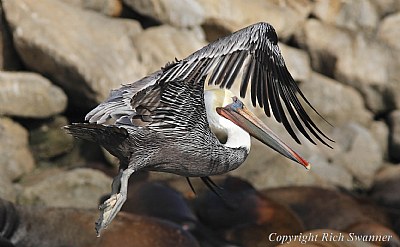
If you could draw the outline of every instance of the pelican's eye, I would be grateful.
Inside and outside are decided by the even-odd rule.
[[[242,102],[235,96],[232,97],[233,103],[230,104],[232,108],[237,109],[242,109],[244,106],[243,102]]]

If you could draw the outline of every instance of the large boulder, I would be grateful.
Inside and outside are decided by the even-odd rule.
[[[95,208],[97,208],[101,196],[110,192],[111,179],[98,170],[86,168],[78,168],[68,171],[61,171],[46,177],[39,179],[30,179],[30,181],[22,184],[24,188],[18,199],[20,203],[28,205],[37,205],[53,207]]]
[[[308,0],[296,1],[273,1],[255,0],[251,1],[239,0],[224,0],[220,1],[204,0],[197,0],[204,9],[205,15],[205,21],[203,25],[207,34],[209,40],[214,40],[224,34],[235,31],[244,27],[261,21],[271,23],[277,31],[279,37],[283,39],[288,39],[303,23],[311,11],[313,2]]]
[[[300,44],[309,51],[312,61],[312,65],[315,70],[336,79],[357,89],[363,95],[367,107],[376,114],[381,113],[393,108],[393,101],[392,97],[388,97],[390,84],[389,79],[393,79],[397,81],[395,76],[396,70],[392,68],[398,59],[391,55],[391,51],[368,35],[361,32],[351,32],[345,29],[336,27],[330,24],[323,23],[315,19],[311,19],[306,22],[303,31],[303,36],[298,36]]]
[[[343,1],[339,0],[329,0],[325,1],[316,1],[315,8],[314,6],[313,14],[324,22],[349,29],[354,30],[362,29],[371,30],[375,29],[379,20],[378,12],[373,3],[376,1],[364,0]]]
[[[387,16],[400,10],[400,1],[398,0],[380,0],[378,1],[372,1],[372,2],[375,6],[376,9],[378,13],[381,18]]]
[[[294,48],[283,43],[279,43],[279,46],[281,50],[282,56],[284,57],[285,63],[293,78],[297,81],[306,81],[310,79],[311,73],[311,69],[310,58],[308,54],[304,51],[299,49]]]
[[[34,169],[35,165],[34,160],[30,151],[28,147],[28,133],[22,126],[8,118],[0,118],[0,170],[2,174],[10,180],[13,181],[20,178],[21,176],[30,172]]]
[[[317,111],[330,123],[335,126],[340,126],[350,121],[356,122],[364,126],[368,126],[372,120],[372,114],[365,109],[362,97],[354,88],[344,85],[337,81],[320,74],[312,72],[310,80],[304,81],[300,84],[300,88]],[[323,124],[324,121],[311,109],[307,108],[308,112],[316,122]]]
[[[56,157],[66,153],[72,150],[73,146],[74,139],[72,135],[67,134],[65,130],[61,128],[68,124],[68,120],[62,116],[57,116],[41,124],[36,128],[32,129],[30,132],[29,142],[34,155],[36,159],[41,160],[48,160]]]
[[[144,75],[144,70],[137,57],[137,52],[132,43],[132,38],[142,31],[138,22],[131,20],[121,20],[109,18],[95,12],[82,10],[60,1],[45,0],[41,1],[27,0],[16,1],[10,0],[4,0],[3,5],[7,20],[12,32],[16,49],[27,68],[45,75],[64,89],[73,104],[87,108],[103,100],[108,96],[110,89],[118,87],[121,83],[132,82]]]
[[[180,29],[167,25],[161,25],[163,26],[152,27],[147,29],[133,39],[134,44],[137,48],[143,64],[146,68],[146,72],[150,73],[163,67],[168,61],[172,62],[175,58],[182,59],[201,48],[205,45],[204,36],[200,29],[190,30]]]
[[[369,130],[353,122],[351,122],[343,126],[334,130],[333,134],[333,138],[336,142],[334,148],[330,154],[330,158],[333,164],[343,166],[354,178],[354,187],[358,188],[367,189],[371,187],[375,174],[383,165],[383,153],[378,142],[374,139],[373,135],[369,131]]]
[[[6,200],[13,202],[15,202],[17,197],[16,189],[13,184],[11,180],[4,174],[2,173],[0,173],[0,198]]]
[[[26,72],[0,72],[0,114],[5,115],[21,117],[38,118],[46,118],[59,113],[63,112],[67,105],[67,97],[63,91],[58,87],[50,83],[50,81],[38,74]]]
[[[20,60],[15,50],[13,45],[12,36],[6,23],[6,22],[3,21],[5,17],[1,1],[0,4],[0,57],[0,69],[3,70],[17,70],[21,69],[22,65]]]
[[[252,143],[251,151],[248,158],[246,160],[240,167],[229,173],[232,175],[240,177],[249,181],[251,181],[252,185],[258,189],[292,186],[312,186],[310,185],[325,187],[330,187],[333,185],[328,181],[324,180],[322,177],[315,173],[307,170],[303,167],[296,163],[279,154],[265,145],[255,140]],[[291,146],[297,151],[297,146]],[[282,135],[283,139],[286,139],[284,135]],[[307,159],[309,157],[303,157]],[[313,164],[311,168],[313,170]]]
[[[96,11],[109,16],[119,16],[121,13],[123,8],[121,0],[61,0],[63,1],[74,6],[89,10]]]
[[[148,16],[160,22],[172,25],[178,27],[188,27],[200,25],[203,22],[205,13],[201,5],[195,0],[123,0],[127,5],[136,11],[143,15]]]
[[[392,15],[390,15],[384,18],[381,22],[379,26],[377,36],[383,41],[390,46],[395,49],[400,50],[400,45],[398,41],[398,40],[400,36],[400,12],[399,12]]]
[[[389,125],[390,129],[389,138],[389,157],[395,161],[395,162],[399,162],[400,160],[400,110],[397,110],[392,112],[389,116]]]

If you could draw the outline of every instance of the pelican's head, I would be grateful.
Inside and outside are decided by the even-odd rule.
[[[260,141],[286,157],[302,165],[309,170],[310,164],[302,158],[282,141],[267,126],[245,107],[245,106],[233,93],[228,90],[220,89],[208,89],[204,94],[207,117],[211,129],[218,137],[222,136],[226,138],[226,142],[224,145],[232,148],[243,147],[250,151],[250,135],[254,137]]]

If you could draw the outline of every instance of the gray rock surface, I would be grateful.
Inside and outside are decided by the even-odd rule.
[[[324,22],[342,27],[353,30],[363,29],[372,30],[376,27],[379,20],[378,12],[374,4],[377,1],[365,0],[342,1],[340,0],[329,0],[325,1],[316,1],[315,8],[314,6],[313,14]]]
[[[175,58],[182,59],[201,48],[206,44],[202,31],[180,29],[167,25],[161,25],[163,26],[152,27],[145,30],[139,35],[134,38],[133,42],[138,51],[142,63],[146,68],[146,73],[150,73],[160,69],[162,67],[168,62],[174,61]]]
[[[282,56],[284,57],[286,66],[287,66],[293,78],[297,81],[306,81],[310,79],[311,74],[312,70],[311,69],[310,58],[307,53],[299,49],[296,49],[286,45],[282,43],[279,44],[279,45],[281,49]]]
[[[303,81],[300,85],[301,90],[303,91],[308,99],[315,107],[320,114],[329,122],[335,126],[340,126],[350,121],[356,122],[365,126],[368,126],[372,119],[372,114],[365,109],[362,97],[354,88],[344,85],[339,82],[317,73],[313,72],[309,80]],[[320,122],[320,125],[324,125],[323,120],[311,109],[307,108],[308,113],[313,116],[314,120]]]
[[[58,87],[52,84],[49,80],[38,74],[27,72],[0,72],[0,114],[5,115],[21,117],[38,118],[46,118],[54,115],[63,112],[67,105],[67,97],[63,91]]]
[[[297,1],[279,1],[280,3],[273,1],[256,0],[252,1],[234,0],[224,0],[220,1],[204,0],[197,0],[204,9],[205,16],[205,20],[204,24],[210,28],[215,29],[220,29],[222,33],[235,31],[251,24],[263,21],[271,23],[277,31],[280,38],[287,39],[292,35],[305,20],[311,10],[312,2],[307,0]],[[217,38],[214,36],[220,36],[214,34],[212,39]]]
[[[392,56],[390,50],[379,42],[362,32],[354,32],[312,19],[309,19],[304,26],[304,36],[299,37],[301,44],[308,49],[312,60],[312,67],[317,71],[332,77],[355,88],[361,93],[368,108],[375,113],[379,113],[387,111],[392,108],[393,104],[391,98],[387,97],[390,85],[390,80],[397,77],[393,73],[399,70],[393,70],[391,65],[397,62]]]
[[[388,153],[389,137],[389,129],[387,125],[384,121],[374,121],[370,124],[369,129],[370,133],[377,142],[380,147],[380,151],[382,149],[384,161],[389,159]]]
[[[13,202],[15,202],[17,197],[17,191],[12,182],[6,175],[7,174],[0,173],[0,198]]]
[[[389,150],[388,148],[390,158],[391,158],[397,162],[399,162],[400,160],[400,110],[397,110],[392,112],[389,116],[389,127],[390,131],[389,136]]]
[[[232,175],[244,178],[249,181],[258,189],[292,186],[309,186],[313,185],[323,187],[329,187],[331,186],[329,182],[323,179],[317,174],[307,170],[298,164],[282,156],[268,147],[256,140],[253,140],[250,154],[246,161],[238,168],[230,173]],[[297,151],[294,145],[292,147]]]
[[[15,46],[25,65],[30,69],[46,75],[63,88],[74,104],[83,107],[91,106],[105,99],[111,88],[116,88],[121,84],[139,79],[144,74],[144,70],[137,57],[137,52],[130,39],[140,33],[141,27],[136,21],[111,19],[91,11],[85,11],[59,1],[43,0],[44,1],[24,0],[18,1],[4,0],[3,5],[6,12],[6,18],[12,31]]]
[[[400,1],[398,0],[377,0],[379,1],[374,1],[372,2],[375,6],[379,15],[381,18],[391,14],[400,10]]]
[[[5,16],[2,5],[1,1],[0,4],[0,21],[0,35],[0,69],[3,70],[18,70],[22,68],[22,65],[16,52],[13,45],[12,36],[8,28],[7,24],[4,20]]]
[[[95,208],[97,208],[101,196],[110,192],[111,179],[99,171],[87,168],[79,168],[68,171],[61,171],[45,178],[34,183],[25,184],[25,188],[18,198],[19,203],[31,205],[37,205],[53,207]]]
[[[398,38],[400,34],[400,12],[396,13],[388,16],[383,19],[379,26],[377,36],[383,41],[390,46],[395,49],[400,50],[400,45],[398,41]]]
[[[123,0],[126,4],[136,11],[143,15],[148,16],[162,23],[166,23],[178,27],[187,27],[199,25],[203,22],[204,18],[204,11],[201,5],[195,0],[150,0],[152,1],[144,0]]]
[[[67,119],[61,116],[57,116],[35,129],[30,132],[29,143],[32,151],[36,159],[43,159],[47,160],[66,153],[70,151],[73,147],[73,142],[74,138],[63,130],[62,127],[69,124]]]
[[[12,120],[8,118],[2,117],[0,120],[0,170],[3,175],[11,181],[15,180],[21,177],[21,176],[30,172],[34,169],[35,163],[31,153],[28,147],[28,132],[20,125]]]
[[[378,143],[367,129],[355,123],[350,123],[334,130],[333,137],[336,142],[334,148],[331,153],[332,155],[331,159],[333,163],[345,167],[355,179],[354,187],[365,188],[363,189],[370,188],[373,182],[375,173],[383,166],[383,153]]]
[[[80,8],[91,10],[102,13],[102,14],[115,17],[120,15],[122,11],[123,6],[122,5],[122,1],[120,0],[61,0],[64,2]]]
[[[400,189],[400,166],[398,165],[395,166],[391,165],[387,165],[380,170],[375,177],[374,184],[371,190],[371,195],[379,204],[395,208],[398,208],[400,205],[400,194],[396,192]]]

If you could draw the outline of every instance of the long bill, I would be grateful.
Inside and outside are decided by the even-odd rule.
[[[224,107],[219,107],[215,110],[217,110],[218,114],[228,119],[234,123],[239,126],[251,135],[263,143],[267,145],[279,153],[292,160],[300,164],[306,168],[306,169],[310,169],[310,164],[304,159],[289,147],[281,140],[279,139],[277,135],[252,113],[248,110],[240,100],[235,97],[234,99],[234,103],[228,105]]]

